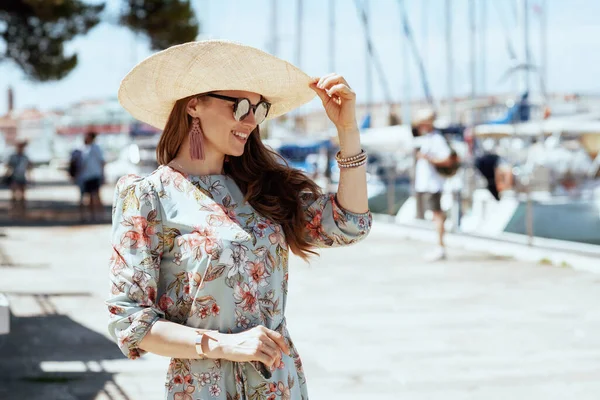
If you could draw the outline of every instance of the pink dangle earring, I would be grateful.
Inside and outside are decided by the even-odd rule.
[[[204,146],[203,133],[200,126],[200,122],[199,118],[192,118],[192,124],[189,131],[190,157],[194,160],[204,160],[205,157],[204,152]]]

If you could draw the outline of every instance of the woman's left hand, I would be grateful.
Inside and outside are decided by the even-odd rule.
[[[333,122],[339,133],[357,131],[356,112],[356,94],[349,86],[345,79],[340,75],[333,73],[319,78],[315,78],[311,81],[310,86],[317,94],[320,98],[322,102],[328,117]]]

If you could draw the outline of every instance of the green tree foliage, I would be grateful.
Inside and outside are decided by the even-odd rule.
[[[37,81],[59,80],[69,74],[77,66],[77,54],[66,55],[64,45],[78,35],[84,35],[101,21],[104,4],[90,4],[81,0],[0,0],[0,38],[5,42],[5,53],[0,55],[0,61],[12,60],[21,68],[30,79]],[[126,3],[119,21],[133,30],[150,36],[152,48],[156,50],[163,49],[172,45],[194,40],[199,33],[199,26],[189,2],[184,0],[122,0]]]
[[[194,40],[197,36],[199,32],[199,26],[189,1],[171,0],[125,0],[127,7],[126,12],[122,15],[121,20],[124,25],[129,26],[132,30],[143,33],[148,35],[151,41],[151,47],[155,50],[161,50],[176,44]]]

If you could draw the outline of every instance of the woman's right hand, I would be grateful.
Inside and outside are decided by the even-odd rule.
[[[275,365],[279,365],[282,351],[289,356],[290,350],[283,336],[279,333],[262,326],[258,326],[240,333],[231,334],[216,333],[209,335],[217,340],[208,340],[208,351],[205,353],[207,357],[215,359],[224,359],[237,362],[260,361],[270,369]]]

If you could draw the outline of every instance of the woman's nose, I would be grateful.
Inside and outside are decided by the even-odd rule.
[[[255,111],[251,108],[249,112],[246,116],[242,121],[243,122],[249,125],[257,125],[255,116],[254,112]]]

